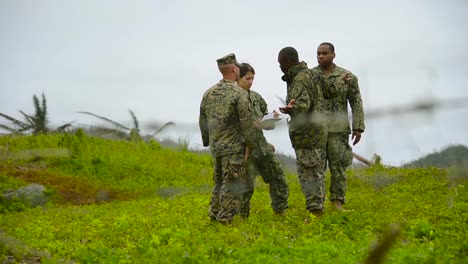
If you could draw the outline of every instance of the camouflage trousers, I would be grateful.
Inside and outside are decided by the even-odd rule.
[[[295,149],[297,164],[297,170],[301,189],[305,197],[306,205],[306,209],[310,211],[323,211],[326,192],[325,185],[325,164],[326,152],[324,148],[317,148],[315,149]]]
[[[211,197],[209,209],[209,214],[212,219],[215,219],[221,222],[229,222],[238,213],[243,195],[246,191],[246,185],[248,184],[248,180],[246,168],[246,164],[243,153],[237,153],[212,158],[214,159],[213,169],[213,178],[215,185]]]
[[[269,192],[271,200],[271,206],[274,211],[281,212],[288,208],[288,204],[289,188],[287,184],[285,175],[278,159],[272,151],[263,156],[251,156],[248,161],[248,177],[250,178],[247,182],[247,190],[243,197],[240,210],[240,215],[248,218],[251,206],[250,201],[253,195],[254,191],[255,178],[257,173],[262,177],[265,183],[269,184]]]
[[[346,168],[352,164],[353,157],[352,154],[352,149],[348,142],[349,138],[349,133],[328,133],[327,150],[327,158],[328,166],[330,170],[331,177],[330,188],[330,201],[340,200],[344,204],[346,201],[347,179]]]

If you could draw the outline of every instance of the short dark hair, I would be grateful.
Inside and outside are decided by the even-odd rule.
[[[279,53],[279,57],[285,58],[292,62],[299,62],[299,58],[298,53],[296,49],[292,47],[286,47],[282,49],[281,49]]]
[[[244,77],[248,72],[253,72],[251,73],[255,74],[255,70],[254,69],[250,64],[246,63],[241,63],[239,67],[240,71],[240,78]]]
[[[331,52],[333,53],[335,52],[335,48],[333,44],[329,42],[324,42],[319,45],[324,45],[328,46]]]

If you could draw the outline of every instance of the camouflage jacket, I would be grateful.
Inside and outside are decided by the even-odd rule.
[[[332,88],[324,89],[323,86],[329,87],[328,83],[325,83],[323,78],[315,74],[308,69],[305,62],[302,62],[297,65],[292,67],[282,78],[287,84],[287,92],[286,103],[289,103],[292,99],[296,100],[290,115],[291,119],[289,123],[289,134],[293,148],[298,149],[304,149],[321,148],[326,145],[327,131],[327,127],[322,114],[324,110],[323,104],[325,96],[324,91],[334,91]],[[332,92],[328,95],[327,93],[327,97],[333,96]]]
[[[253,120],[257,120],[263,118],[264,115],[268,113],[268,106],[266,102],[258,92],[249,90],[244,90],[249,96],[252,109],[252,114]],[[250,156],[258,157],[265,156],[271,151],[271,147],[264,136],[262,129],[258,128],[254,131],[253,137],[255,142],[254,148]]]
[[[252,125],[252,112],[249,98],[241,90],[234,81],[222,80],[206,91],[203,96],[200,107],[199,124],[203,142],[203,146],[209,146],[214,157],[240,152],[243,153],[245,146],[253,147],[254,143],[253,134],[255,129]]]
[[[328,120],[328,128],[329,132],[340,132],[349,133],[351,132],[350,123],[348,117],[348,101],[352,111],[352,129],[363,131],[365,130],[363,105],[357,78],[354,74],[350,83],[346,83],[341,77],[348,71],[335,65],[335,67],[331,73],[326,78],[324,73],[318,65],[310,70],[314,73],[324,77],[327,81],[335,85],[338,93],[336,97],[325,101],[326,111],[330,113]]]

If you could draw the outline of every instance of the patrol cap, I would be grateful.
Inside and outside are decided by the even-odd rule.
[[[234,64],[239,67],[240,65],[237,61],[234,53],[231,53],[221,58],[217,59],[218,68],[220,66],[231,64]]]

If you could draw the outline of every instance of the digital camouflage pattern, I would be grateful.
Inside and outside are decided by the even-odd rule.
[[[213,159],[213,167],[214,171],[213,175],[213,179],[215,183],[210,202],[209,210],[209,214],[212,219],[222,222],[230,222],[232,219],[239,211],[243,195],[246,191],[246,186],[251,184],[249,177],[247,177],[246,165],[243,152],[215,157]]]
[[[236,64],[234,65],[240,66],[236,59],[235,54],[231,53],[217,60],[217,65],[220,66],[232,64]]]
[[[343,204],[346,203],[347,177],[346,172],[346,168],[352,164],[353,158],[352,149],[348,143],[349,133],[329,133],[328,137],[327,152],[327,158],[328,164],[330,171],[331,176],[330,189],[330,201],[340,200]],[[326,166],[326,163],[323,165]]]
[[[219,83],[207,90],[203,96],[200,107],[199,124],[202,136],[203,146],[209,146],[214,160],[213,177],[215,184],[210,203],[209,214],[211,218],[223,222],[229,222],[238,212],[243,194],[246,190],[246,185],[249,179],[246,170],[246,163],[244,159],[245,146],[253,147],[253,138],[252,113],[249,98],[240,89],[234,81],[222,80]]]
[[[306,200],[306,208],[310,211],[324,211],[323,205],[325,197],[325,163],[328,128],[326,120],[325,98],[331,98],[336,95],[336,88],[330,83],[326,82],[324,78],[308,69],[305,62],[302,62],[297,65],[290,68],[287,74],[284,75],[282,79],[287,82],[287,92],[286,103],[293,99],[296,99],[289,124],[289,132],[291,141],[296,153],[297,167],[298,175],[302,190]]]
[[[203,96],[200,107],[199,126],[201,131],[203,146],[209,146],[214,157],[235,153],[243,153],[245,146],[254,146],[254,141],[252,136],[255,130],[252,125],[252,113],[249,100],[247,96],[237,85],[234,81],[222,80],[219,83],[207,90]]]
[[[289,123],[289,134],[293,148],[298,149],[302,149],[321,148],[325,147],[327,138],[328,128],[326,120],[326,102],[325,98],[333,98],[338,92],[333,83],[327,81],[322,77],[309,70],[305,62],[302,62],[297,65],[290,68],[288,72],[282,78],[287,84],[287,92],[286,103],[289,103],[292,99],[296,100],[291,113],[290,112],[291,119]]]
[[[339,200],[344,204],[346,200],[347,181],[346,168],[352,164],[352,149],[349,143],[349,136],[351,129],[348,117],[348,101],[352,111],[352,130],[365,131],[363,105],[358,84],[357,76],[352,75],[352,80],[347,84],[343,78],[344,74],[349,73],[346,69],[336,66],[333,70],[326,78],[320,66],[314,67],[311,71],[318,75],[323,76],[329,82],[334,84],[337,90],[337,96],[324,102],[327,111],[328,121],[327,160],[331,175],[330,196],[331,201]]]
[[[248,159],[248,174],[250,179],[247,183],[247,191],[244,195],[241,206],[240,213],[241,216],[248,217],[250,209],[250,201],[253,195],[256,172],[261,176],[265,183],[269,184],[269,193],[271,200],[271,206],[274,211],[281,214],[288,206],[289,189],[284,172],[278,159],[272,149],[271,152],[264,156],[258,157],[253,156]]]
[[[253,120],[257,120],[262,119],[264,115],[268,114],[268,106],[266,102],[263,98],[258,92],[254,91],[248,91],[242,89],[248,97],[251,104],[252,116]],[[264,136],[262,129],[254,129],[252,137],[253,137],[255,144],[251,156],[259,157],[264,156],[271,152],[271,147]],[[272,130],[275,127],[271,127]]]
[[[274,211],[281,212],[288,208],[288,200],[289,190],[283,170],[278,159],[274,153],[272,146],[268,143],[261,129],[256,129],[253,136],[255,143],[255,145],[248,161],[248,172],[250,179],[247,186],[247,191],[243,198],[240,211],[240,215],[248,218],[250,209],[250,201],[253,195],[256,172],[262,177],[265,183],[269,184],[269,188],[271,201],[271,206]],[[252,107],[253,119],[256,120],[261,119],[264,115],[268,113],[268,108],[267,104],[260,94],[254,91],[244,91],[249,96]]]
[[[324,204],[326,192],[325,185],[325,159],[326,151],[322,148],[318,148],[316,149],[295,149],[297,161],[297,168],[299,180],[303,194],[304,194],[306,203],[306,209],[311,212],[324,211]]]
[[[315,74],[321,76],[336,88],[336,96],[331,99],[325,101],[325,108],[332,114],[328,119],[328,132],[339,132],[350,133],[351,131],[350,123],[348,117],[348,102],[351,107],[352,115],[352,129],[363,131],[365,130],[363,105],[357,78],[356,76],[352,74],[352,80],[348,83],[341,77],[350,72],[345,69],[335,65],[335,67],[331,73],[325,78],[324,73],[318,65],[310,70]]]

